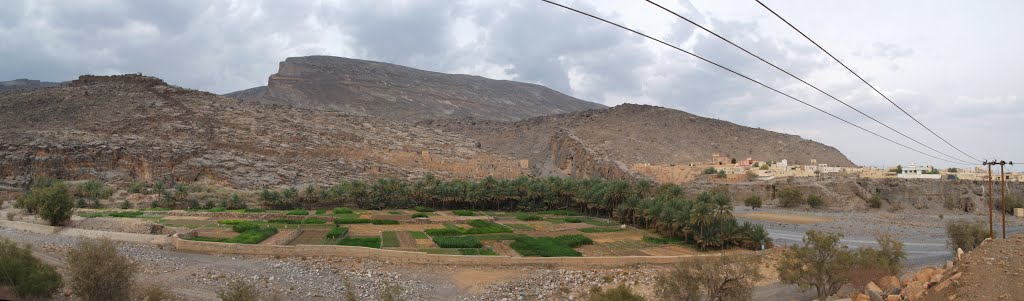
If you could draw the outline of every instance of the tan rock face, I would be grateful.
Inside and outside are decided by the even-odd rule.
[[[913,279],[914,281],[921,282],[926,282],[931,278],[934,273],[936,269],[931,267],[928,267],[921,270],[917,273],[915,275]]]
[[[867,291],[879,293],[882,293],[883,291],[880,287],[873,282],[869,282],[865,287],[865,291],[867,292]]]

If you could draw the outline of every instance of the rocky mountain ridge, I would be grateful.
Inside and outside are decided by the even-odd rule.
[[[539,85],[512,81],[494,80],[476,76],[426,71],[387,63],[326,56],[290,57],[280,63],[279,73],[271,75],[266,86],[228,93],[224,96],[258,102],[287,105],[299,108],[341,112],[346,114],[379,117],[395,121],[412,122],[433,119],[472,117],[493,120],[512,120],[605,107],[598,104],[577,99]]]

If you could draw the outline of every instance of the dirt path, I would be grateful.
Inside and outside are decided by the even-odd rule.
[[[832,218],[826,217],[807,215],[782,213],[764,212],[746,212],[744,213],[738,213],[734,215],[738,218],[742,218],[754,220],[770,221],[791,224],[813,224],[832,221]]]
[[[405,231],[401,231],[396,233],[396,235],[399,241],[400,248],[407,249],[414,249],[418,248],[417,240],[413,238],[409,232]]]

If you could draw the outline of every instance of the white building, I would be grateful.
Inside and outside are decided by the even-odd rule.
[[[899,178],[922,179],[940,179],[942,175],[940,174],[925,174],[933,169],[927,166],[917,166],[913,163],[907,167],[903,167],[901,173],[896,176]]]

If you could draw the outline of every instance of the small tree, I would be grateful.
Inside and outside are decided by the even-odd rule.
[[[787,187],[779,190],[776,195],[780,202],[779,201],[780,206],[786,208],[790,208],[799,206],[803,204],[804,200],[801,192],[799,188],[793,187]]]
[[[725,170],[719,170],[717,174],[717,177],[720,178],[725,178],[727,177],[726,172]]]
[[[797,284],[802,291],[814,286],[817,298],[822,299],[835,294],[845,284],[849,281],[848,272],[853,263],[854,254],[845,246],[838,243],[842,235],[819,232],[810,229],[803,240],[804,246],[792,246],[781,258],[777,266],[780,280],[784,283]]]
[[[83,240],[74,248],[68,251],[67,258],[71,288],[73,293],[83,300],[92,301],[125,300],[131,298],[135,282],[134,276],[137,272],[137,265],[119,253],[115,244],[107,239],[97,241],[89,240]]]
[[[881,235],[875,238],[880,249],[868,248],[862,248],[857,250],[854,254],[854,263],[847,274],[851,284],[855,287],[864,287],[868,282],[876,280],[889,275],[899,275],[901,269],[902,263],[906,258],[906,254],[903,248],[903,244],[890,235]]]
[[[644,301],[645,299],[641,296],[633,292],[631,288],[623,284],[620,284],[616,287],[608,290],[602,291],[600,287],[596,287],[591,289],[588,301]]]
[[[58,291],[62,284],[61,276],[54,267],[44,264],[38,259],[32,256],[30,246],[20,247],[8,239],[0,238],[0,270],[4,274],[0,274],[0,285],[13,289],[17,299],[33,300],[38,299],[42,300],[49,299]]]
[[[714,174],[716,173],[716,169],[713,167],[707,167],[703,172],[703,174],[710,175]]]
[[[46,220],[53,226],[61,226],[71,219],[75,205],[67,188],[63,182],[57,182],[50,186],[42,188],[33,188],[31,196],[38,207],[40,217]]]
[[[731,158],[731,164],[735,164],[737,163],[737,159],[735,158]]]
[[[757,168],[758,166],[759,168],[759,162],[754,162],[752,166],[753,167]]]
[[[760,208],[762,205],[762,201],[760,197],[756,195],[754,195],[749,197],[744,200],[744,204],[752,209]]]
[[[880,194],[876,192],[872,194],[872,195],[867,201],[868,206],[871,208],[880,208],[882,203],[881,201]]]
[[[654,292],[663,300],[749,300],[751,296],[751,290],[755,282],[761,278],[756,257],[740,255],[736,256],[721,256],[681,263],[675,266],[665,274],[658,276]]]

